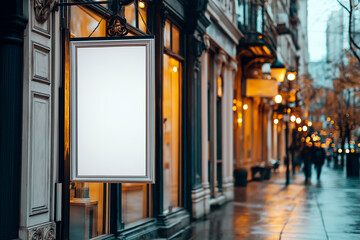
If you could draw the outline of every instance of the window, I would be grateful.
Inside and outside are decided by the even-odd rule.
[[[180,31],[178,27],[173,24],[169,21],[167,21],[165,22],[164,33],[164,45],[166,49],[167,50],[173,52],[173,53],[181,55],[182,51],[181,47],[181,42]]]
[[[121,198],[122,204],[122,221],[126,226],[140,220],[145,219],[151,216],[150,201],[148,201],[151,192],[151,188],[149,184],[133,183],[123,183],[122,186],[122,200]]]
[[[165,213],[172,212],[174,208],[181,206],[181,144],[181,95],[182,77],[181,46],[181,33],[178,27],[169,21],[166,20],[164,30],[164,39],[165,53],[163,56],[163,163],[164,179],[163,187],[164,199],[163,208]]]
[[[138,4],[138,9],[136,9],[135,4],[136,3],[133,3],[127,6],[125,6],[125,17],[127,21],[128,24],[132,26],[141,30],[141,31],[146,33],[147,15],[147,10],[148,2],[144,0],[140,0],[137,4]]]
[[[179,200],[180,194],[180,149],[180,95],[181,73],[181,65],[179,61],[165,54],[164,53],[163,62],[164,60],[163,93],[163,156],[164,182],[163,186],[164,196],[164,210],[171,212],[173,208],[177,207],[181,204]]]
[[[103,183],[78,183],[70,183],[70,239],[89,239],[108,233],[108,221],[107,223],[108,215],[108,185]]]

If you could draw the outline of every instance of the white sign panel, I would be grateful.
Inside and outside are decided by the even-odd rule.
[[[125,38],[125,39],[89,40],[83,40],[71,41],[71,83],[70,87],[71,139],[70,147],[71,155],[71,181],[127,182],[154,182],[154,38]]]

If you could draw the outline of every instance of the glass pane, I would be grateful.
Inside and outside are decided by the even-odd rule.
[[[258,33],[262,33],[263,31],[263,12],[261,7],[259,7],[257,11],[256,30]]]
[[[165,22],[164,35],[164,45],[166,48],[171,49],[171,26],[169,22],[167,21]]]
[[[106,20],[104,19],[100,16],[91,11],[90,10],[80,6],[72,6],[71,9],[71,37],[89,37],[91,33],[91,37],[104,37],[106,34]]]
[[[108,220],[107,207],[106,190],[107,186],[103,183],[70,183],[70,240],[86,239],[90,239],[101,235],[107,233],[107,218]]]
[[[179,206],[179,196],[180,164],[179,158],[180,138],[180,95],[181,69],[180,62],[166,55],[164,55],[163,101],[163,157],[164,179],[163,189],[164,193],[164,203],[163,207],[165,212],[171,212],[173,208]]]
[[[143,219],[150,217],[148,213],[148,200],[150,197],[148,193],[148,189],[147,184],[130,183],[122,183],[122,220],[126,225],[137,221]]]
[[[242,0],[238,0],[238,3],[236,5],[236,11],[237,21],[243,25],[245,24],[245,18],[244,13],[245,9],[244,6],[245,2]]]
[[[176,26],[172,25],[172,48],[173,52],[178,53],[179,55],[180,51],[180,34],[179,30]]]
[[[131,4],[125,7],[125,17],[128,24],[133,26],[136,27],[136,16],[135,12],[136,14],[134,3]]]
[[[143,1],[140,1],[139,4],[139,14],[138,18],[139,24],[139,29],[144,32],[146,33],[147,14],[147,3]]]

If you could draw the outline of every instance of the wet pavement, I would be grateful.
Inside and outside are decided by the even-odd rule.
[[[360,238],[360,178],[346,178],[345,171],[324,166],[320,181],[316,181],[315,170],[313,170],[311,185],[305,187],[303,173],[299,172],[292,177],[291,183],[288,187],[284,187],[285,179],[284,171],[272,176],[271,180],[259,182],[250,182],[246,188],[235,188],[235,200],[218,209],[214,210],[205,219],[192,223],[192,240],[215,240],[248,239],[252,240],[263,239],[299,239],[303,240],[312,239],[354,240]]]

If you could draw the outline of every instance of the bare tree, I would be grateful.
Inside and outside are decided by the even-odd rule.
[[[358,61],[359,63],[360,61],[360,57],[357,51],[358,50],[360,50],[360,48],[359,44],[356,43],[353,36],[353,25],[354,11],[357,7],[359,3],[354,3],[354,0],[349,0],[349,7],[346,7],[344,3],[343,3],[339,0],[336,1],[341,5],[339,6],[343,7],[349,14],[349,25],[348,29],[349,37],[349,43],[350,49],[351,51]]]

